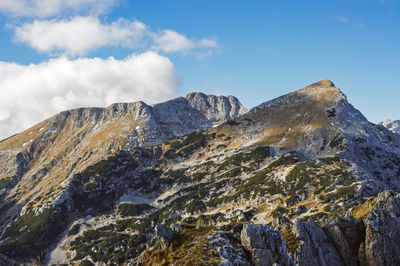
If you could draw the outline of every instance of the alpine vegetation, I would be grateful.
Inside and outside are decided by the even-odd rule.
[[[248,110],[233,96],[217,96],[194,93],[152,106],[142,102],[114,104],[106,108],[83,108],[64,111],[20,133],[0,142],[0,264],[91,265],[367,265],[400,265],[400,137],[397,122],[371,123],[349,103],[344,93],[329,80],[322,80],[306,87],[261,104]]]

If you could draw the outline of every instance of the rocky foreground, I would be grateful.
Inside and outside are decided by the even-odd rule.
[[[371,123],[347,101],[346,96],[327,79],[264,103],[248,111],[233,97],[217,97],[196,93],[151,107],[144,103],[116,104],[104,109],[96,108],[80,109],[64,112],[0,143],[0,225],[1,229],[0,262],[4,264],[35,263],[39,264],[128,265],[297,265],[399,265],[400,204],[400,136],[384,126]]]

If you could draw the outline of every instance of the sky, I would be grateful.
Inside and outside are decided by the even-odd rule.
[[[347,96],[350,102],[372,122],[376,122],[388,119],[400,119],[400,87],[397,82],[400,75],[400,0],[316,0],[296,1],[250,0],[82,0],[0,0],[0,140],[21,131],[63,110],[80,107],[97,106],[106,106],[116,102],[131,102],[141,100],[151,104],[163,101],[195,91],[220,95],[234,95],[248,108],[326,78],[332,80]]]

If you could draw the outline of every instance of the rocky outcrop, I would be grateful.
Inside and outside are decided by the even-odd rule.
[[[252,265],[248,261],[245,253],[242,247],[235,247],[229,239],[228,233],[220,231],[216,231],[210,236],[208,238],[210,241],[208,245],[209,248],[216,248],[218,256],[224,260],[218,266],[233,266],[235,265],[248,266]],[[235,239],[235,235],[231,235],[230,237]]]
[[[155,234],[157,237],[160,243],[162,248],[167,248],[169,245],[174,235],[174,231],[170,228],[162,225],[161,224],[157,224],[157,225],[155,228]]]
[[[364,220],[365,228],[365,241],[360,248],[360,261],[362,265],[400,265],[400,219],[400,195],[396,195],[392,192],[386,191],[378,194],[377,202],[374,207]]]
[[[276,263],[280,265],[294,265],[293,261],[289,257],[285,243],[281,236],[279,232],[274,231],[267,226],[268,225],[259,226],[248,224],[243,226],[241,234],[241,243],[244,248],[251,254],[251,259],[253,264],[257,266],[265,266],[272,265]]]
[[[297,247],[295,251],[288,251],[286,244],[279,232],[271,229],[266,225],[260,225],[244,224],[240,236],[240,242],[243,247],[250,255],[248,259],[255,265],[301,265],[323,266],[328,265],[369,265],[373,266],[394,265],[400,265],[400,240],[400,195],[390,191],[383,191],[377,196],[376,203],[366,216],[361,219],[356,219],[349,215],[345,217],[328,217],[320,227],[314,221],[304,222],[297,220],[295,224],[287,224],[286,227],[293,231]],[[227,246],[226,233],[213,234],[213,243],[220,243],[216,246]],[[239,252],[230,252],[231,256],[224,255],[228,262],[233,263],[231,257]],[[216,235],[224,239],[223,245],[216,240]],[[236,235],[233,232],[231,238]],[[242,260],[246,259],[242,254]],[[283,228],[281,223],[278,227]]]
[[[394,133],[400,134],[400,120],[386,120],[379,123],[377,124],[382,125]]]
[[[330,242],[324,231],[312,221],[310,222],[304,223],[299,220],[297,220],[293,230],[297,240],[300,242],[300,247],[296,251],[294,255],[294,259],[297,264],[302,265],[342,265],[342,261],[335,248]]]
[[[398,255],[400,253],[400,195],[394,193],[390,191],[385,191],[378,194],[376,203],[365,218],[359,220],[355,219],[351,216],[341,217],[332,217],[327,219],[320,228],[314,221],[304,223],[298,220],[293,229],[297,240],[300,244],[295,253],[291,255],[296,263],[300,265],[391,265],[400,265],[400,259]]]
[[[334,246],[344,265],[359,265],[359,248],[361,244],[365,239],[365,233],[362,221],[354,219],[354,218],[350,216],[346,218],[334,217],[329,218],[324,222],[323,229],[331,244]]]

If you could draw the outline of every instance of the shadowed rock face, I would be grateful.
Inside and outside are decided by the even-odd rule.
[[[378,194],[377,202],[374,207],[364,220],[365,232],[365,241],[360,248],[360,263],[366,265],[400,265],[400,258],[398,255],[400,251],[400,219],[399,221],[400,213],[400,196],[392,192],[386,191]]]
[[[265,266],[272,265],[277,262],[280,265],[294,265],[293,261],[292,261],[288,255],[287,249],[284,240],[281,238],[280,233],[272,230],[267,226],[263,226],[247,225],[247,224],[243,226],[241,234],[241,243],[244,248],[251,254],[251,259],[254,265],[259,266]]]
[[[348,102],[346,96],[328,80],[324,80],[259,105],[248,112],[234,97],[209,96],[196,92],[164,103],[149,105],[142,102],[114,104],[106,108],[83,108],[66,111],[0,143],[0,220],[1,234],[0,253],[25,261],[38,257],[49,264],[78,263],[86,258],[98,263],[161,265],[167,262],[171,264],[270,265],[277,263],[281,265],[398,265],[399,213],[398,193],[400,189],[400,141],[398,136],[383,126],[372,124]],[[0,261],[10,259],[0,255]]]

